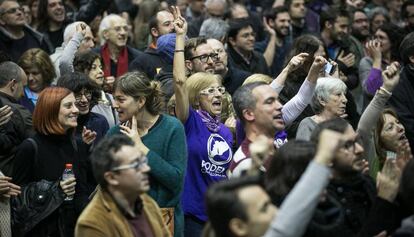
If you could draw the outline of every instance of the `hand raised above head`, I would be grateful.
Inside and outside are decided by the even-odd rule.
[[[399,82],[400,77],[399,74],[399,70],[400,66],[398,62],[393,62],[382,72],[383,84],[384,89],[385,89],[391,93]]]
[[[185,35],[187,32],[187,27],[188,29],[187,22],[184,17],[181,16],[181,14],[180,10],[177,6],[173,6],[170,8],[174,18],[174,28],[177,35]]]

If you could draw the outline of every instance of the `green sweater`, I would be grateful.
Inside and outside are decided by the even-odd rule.
[[[148,193],[157,203],[162,208],[173,207],[175,216],[174,221],[174,236],[178,237],[183,235],[184,227],[184,221],[183,214],[180,202],[180,197],[182,191],[187,162],[187,151],[185,131],[182,123],[175,118],[171,116],[163,114],[153,127],[149,130],[147,134],[141,137],[143,143],[149,148],[148,159],[148,163],[151,169],[150,174],[150,190]],[[117,124],[108,131],[107,136],[116,134],[120,134],[120,128]]]

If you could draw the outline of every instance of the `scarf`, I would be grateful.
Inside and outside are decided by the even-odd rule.
[[[215,116],[214,118],[207,112],[203,110],[197,110],[197,112],[200,116],[202,120],[207,127],[209,131],[213,133],[217,133],[220,129],[220,116]]]
[[[117,67],[117,71],[115,77],[121,76],[122,75],[128,71],[128,53],[126,45],[121,51],[118,57]],[[103,59],[104,65],[104,76],[106,77],[111,76],[111,61],[109,49],[108,44],[105,44],[101,49],[101,54]]]

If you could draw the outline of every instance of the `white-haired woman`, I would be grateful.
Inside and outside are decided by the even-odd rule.
[[[335,78],[329,78],[327,77],[318,79],[314,94],[311,103],[312,108],[314,111],[315,115],[303,119],[299,125],[296,135],[296,139],[306,140],[310,140],[311,133],[317,126],[320,123],[336,117],[346,117],[346,105],[347,101],[346,94],[347,87],[343,81],[339,79]]]

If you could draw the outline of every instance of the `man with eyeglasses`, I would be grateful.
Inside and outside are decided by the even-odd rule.
[[[159,207],[153,199],[146,194],[150,187],[148,175],[150,170],[147,159],[130,138],[124,135],[116,135],[103,139],[96,147],[91,155],[92,168],[95,178],[100,186],[92,200],[84,210],[77,221],[75,232],[75,236],[121,236],[125,237],[142,236],[156,236],[164,237],[171,236],[167,228],[164,224]]]
[[[253,73],[259,73],[269,75],[270,72],[267,64],[265,59],[261,53],[254,51],[255,39],[256,36],[252,26],[247,19],[236,19],[238,20],[233,20],[229,23],[228,38],[228,50],[229,60],[231,64],[242,70],[247,71]]]
[[[13,0],[5,0],[0,2],[0,50],[8,54],[12,61],[16,62],[25,51],[31,48],[40,48],[49,53],[53,50],[51,45],[46,40],[44,36],[28,26],[25,21],[24,13],[22,8],[17,1]]]
[[[214,52],[211,46],[208,44],[206,39],[202,37],[192,38],[187,41],[186,42],[184,50],[185,58],[185,64],[187,71],[187,76],[191,75],[198,72],[205,72],[215,74],[215,61],[218,60],[218,54]]]

